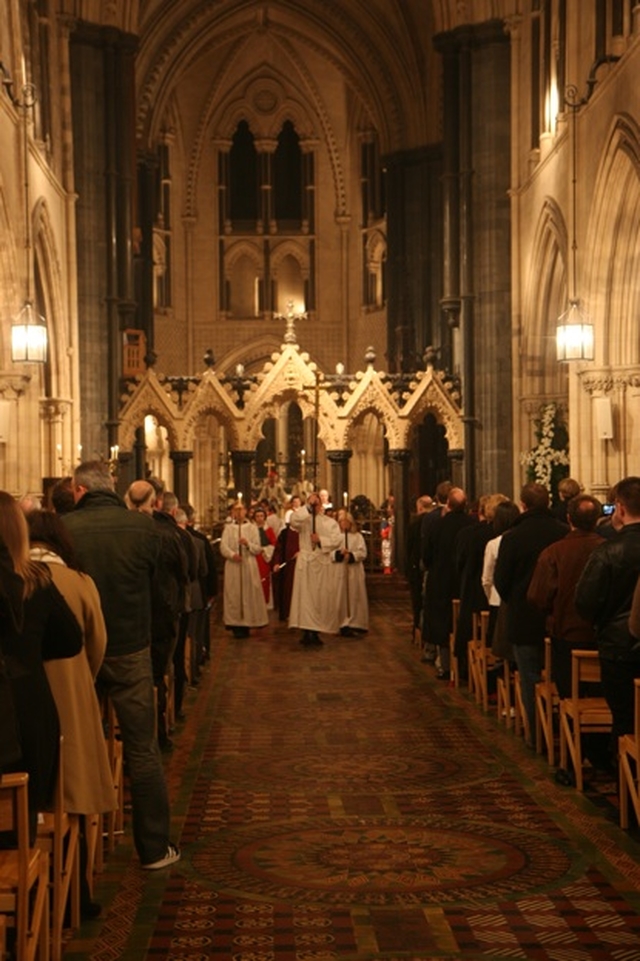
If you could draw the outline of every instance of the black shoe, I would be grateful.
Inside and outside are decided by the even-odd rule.
[[[441,680],[450,681],[450,672],[440,669],[439,668],[436,674],[437,679]]]
[[[81,921],[97,919],[102,912],[102,907],[100,903],[92,901],[82,902],[80,908]]]
[[[159,743],[160,751],[164,754],[172,752],[174,748],[174,744],[172,740],[168,737],[164,737],[159,739]]]
[[[340,628],[340,635],[346,637],[356,637],[356,631],[348,626],[344,626]]]
[[[576,782],[573,772],[562,768],[556,770],[554,778],[556,784],[568,787],[575,787]]]

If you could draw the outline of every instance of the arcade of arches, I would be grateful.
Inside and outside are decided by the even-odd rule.
[[[488,491],[516,492],[527,473],[521,456],[534,445],[542,405],[554,405],[567,431],[569,472],[599,496],[620,476],[638,471],[640,400],[639,273],[640,163],[640,4],[632,0],[504,0],[449,3],[442,0],[297,0],[181,1],[6,0],[0,11],[0,309],[0,486],[17,494],[39,490],[83,459],[117,456],[120,484],[141,471],[157,471],[195,505],[201,524],[218,508],[224,485],[255,482],[275,462],[290,486],[305,473],[322,484],[364,494],[378,505],[399,484],[403,526],[412,500],[448,474],[474,497]],[[554,328],[571,300],[577,300],[594,328],[594,358],[558,364]],[[46,364],[13,359],[11,325],[26,299],[44,319],[49,345]],[[297,319],[296,386],[275,381],[276,356],[287,355],[288,313]],[[384,371],[377,394],[355,410],[358,376]],[[441,406],[422,399],[419,374],[431,370],[445,389]],[[346,395],[331,401],[331,378],[347,379]],[[316,370],[323,383],[319,408],[312,389]]]

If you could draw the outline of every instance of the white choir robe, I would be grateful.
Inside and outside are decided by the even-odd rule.
[[[366,542],[361,532],[341,532],[341,547],[331,555],[334,560],[335,584],[340,620],[340,627],[349,627],[353,629],[368,630],[369,624],[369,609],[364,564],[367,554]],[[354,561],[349,563],[345,560],[339,561],[335,559],[345,547],[353,555]]]
[[[220,552],[225,561],[224,575],[223,614],[225,626],[259,627],[268,624],[268,615],[258,568],[255,557],[263,551],[258,528],[252,522],[246,521],[240,525],[235,522],[225,523],[220,542]],[[242,535],[250,545],[239,550],[239,540]],[[239,562],[231,559],[239,552],[242,558]]]
[[[315,529],[320,538],[320,543],[314,550],[312,544],[313,516],[304,505],[293,511],[290,518],[290,527],[299,533],[300,550],[296,562],[289,619],[289,626],[324,633],[337,633],[340,626],[339,613],[336,601],[334,565],[330,555],[343,542],[340,528],[335,520],[320,513],[315,515]]]

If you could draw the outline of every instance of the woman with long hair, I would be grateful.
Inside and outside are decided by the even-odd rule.
[[[0,620],[0,644],[9,681],[18,727],[21,757],[11,765],[11,770],[26,770],[29,775],[30,830],[35,835],[37,812],[51,807],[57,771],[60,729],[57,710],[44,668],[44,660],[71,657],[82,649],[82,636],[77,620],[52,582],[47,566],[31,559],[26,517],[16,501],[8,492],[0,491],[0,542],[6,547],[14,572],[22,581],[22,612],[19,618],[2,616]]]

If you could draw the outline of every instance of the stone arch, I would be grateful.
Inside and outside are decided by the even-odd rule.
[[[15,238],[10,223],[6,203],[4,187],[0,176],[0,310],[3,317],[13,317],[18,311],[18,273]],[[8,368],[11,355],[11,337],[10,324],[3,324],[0,342],[0,369],[4,370]]]
[[[640,363],[640,341],[637,319],[640,308],[640,278],[637,271],[640,258],[640,126],[630,116],[618,116],[613,123],[597,177],[587,237],[589,291],[589,306],[595,326],[596,361],[605,365],[627,365]]]
[[[66,312],[63,308],[61,291],[62,287],[60,264],[54,235],[46,201],[39,199],[35,206],[32,219],[33,246],[37,268],[42,283],[43,305],[47,324],[48,342],[48,355],[51,373],[51,387],[53,396],[71,396],[71,391],[68,376],[68,350],[70,346],[68,332],[68,325],[65,321]]]
[[[137,429],[143,426],[145,417],[149,415],[155,417],[159,425],[166,428],[169,446],[172,451],[182,449],[177,412],[171,398],[158,381],[157,375],[150,370],[121,411],[118,435],[118,443],[123,451],[133,450]]]
[[[566,262],[568,246],[567,228],[561,211],[554,198],[547,197],[542,206],[533,241],[529,273],[526,283],[527,291],[523,301],[528,311],[523,317],[521,360],[522,370],[522,393],[526,398],[553,399],[561,403],[566,402],[568,388],[566,366],[557,364],[556,357],[555,330],[558,317],[567,309],[568,303]]]

